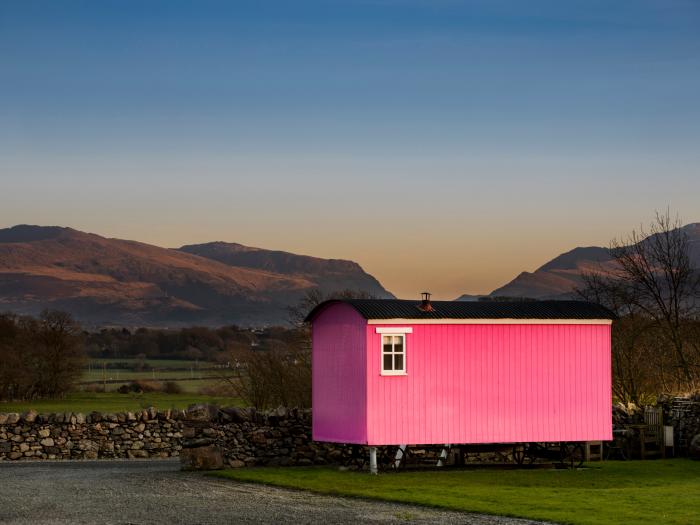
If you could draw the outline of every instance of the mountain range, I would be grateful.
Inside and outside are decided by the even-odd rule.
[[[34,315],[46,307],[68,310],[86,325],[161,326],[240,324],[244,326],[283,323],[287,318],[287,308],[297,303],[309,290],[317,288],[326,293],[345,289],[361,290],[377,297],[393,297],[377,280],[352,261],[318,258],[219,242],[168,249],[134,241],[108,238],[67,228],[21,225],[0,230],[0,309]]]
[[[288,317],[288,307],[297,304],[309,290],[318,289],[325,293],[350,289],[367,293],[379,298],[395,297],[354,261],[320,258],[223,242],[187,245],[177,249],[169,249],[134,241],[108,238],[64,227],[20,225],[0,230],[0,310],[35,315],[46,307],[70,311],[86,326],[180,326],[197,324],[213,326],[232,324],[257,326],[284,323]],[[570,299],[575,288],[581,284],[581,273],[589,271],[610,271],[614,264],[608,249],[600,247],[579,247],[556,257],[532,272],[523,272],[503,286],[484,296],[462,295],[457,300],[502,297],[524,297],[536,299]],[[700,269],[700,222],[682,227],[690,241],[692,263]]]
[[[581,274],[591,272],[608,272],[614,269],[613,259],[608,248],[594,247],[579,247],[558,256],[538,268],[533,272],[522,272],[511,281],[485,296],[463,295],[456,300],[477,300],[482,297],[524,297],[536,299],[559,299],[572,298],[575,288],[582,285]],[[700,269],[700,223],[692,223],[682,227],[682,231],[687,235],[689,241],[691,262],[694,267]]]

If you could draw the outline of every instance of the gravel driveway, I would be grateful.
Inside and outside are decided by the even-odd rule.
[[[309,493],[209,478],[197,473],[179,472],[179,462],[167,460],[153,461],[76,461],[16,463],[0,462],[0,523],[27,524],[52,523],[99,523],[114,524],[189,523],[206,524],[229,523],[319,523],[326,525],[341,523],[394,523],[404,521],[412,523],[451,523],[487,525],[524,525],[534,523],[524,520],[441,511],[405,505],[317,495]]]

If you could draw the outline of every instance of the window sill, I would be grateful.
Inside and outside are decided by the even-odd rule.
[[[409,375],[405,372],[381,372],[380,375],[384,377],[397,377],[405,376]]]

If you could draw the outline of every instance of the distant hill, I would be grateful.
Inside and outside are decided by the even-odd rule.
[[[488,297],[484,295],[478,295],[464,294],[455,299],[458,301],[464,301],[469,302],[478,301],[483,298]]]
[[[487,297],[525,297],[537,299],[553,299],[570,297],[574,289],[582,284],[581,274],[588,271],[611,270],[613,263],[608,249],[600,247],[579,247],[560,255],[543,265],[533,272],[522,272],[514,279],[503,286],[492,291]],[[691,258],[696,268],[700,268],[700,223],[693,223],[683,227],[684,232],[688,235],[691,246]],[[468,298],[474,296],[466,296],[466,300],[474,300]]]
[[[69,228],[20,225],[0,230],[0,309],[32,314],[48,307],[68,310],[85,323],[93,325],[174,326],[189,324],[219,325],[223,324],[258,325],[286,322],[288,305],[296,304],[307,290],[320,287],[324,292],[349,288],[365,291],[380,297],[393,297],[379,282],[352,261],[326,260],[221,243],[184,247],[180,250],[168,249],[134,241],[107,238]],[[222,262],[214,256],[219,250],[211,246],[236,246],[239,253],[255,254],[236,265],[232,259]],[[200,250],[208,256],[191,253]]]
[[[338,259],[325,259],[280,251],[276,251],[250,247],[235,243],[213,242],[209,243],[183,246],[180,251],[217,261],[233,267],[251,268],[305,279],[324,291],[329,292],[346,289],[365,291],[378,298],[393,298],[374,277],[366,273],[357,262]]]

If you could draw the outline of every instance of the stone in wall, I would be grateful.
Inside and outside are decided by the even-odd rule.
[[[216,470],[224,468],[223,456],[220,448],[214,444],[193,448],[183,448],[180,454],[181,464],[183,470]]]

